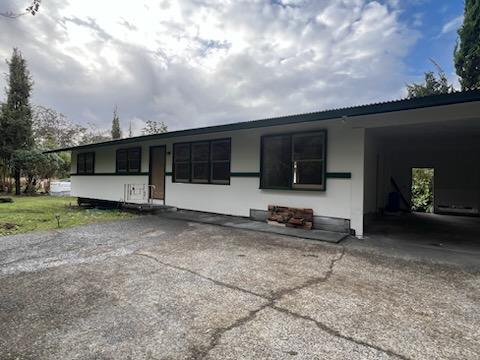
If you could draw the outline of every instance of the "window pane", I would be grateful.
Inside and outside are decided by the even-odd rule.
[[[128,153],[128,171],[131,172],[140,172],[140,156],[141,150],[139,149],[130,149]]]
[[[216,141],[212,141],[211,146],[212,155],[212,159],[213,161],[218,160],[226,160],[230,161],[230,140],[220,140]]]
[[[84,173],[85,171],[85,167],[84,154],[78,154],[77,157],[77,172],[80,173]]]
[[[184,181],[189,182],[190,176],[190,164],[188,163],[176,163],[175,166],[175,181]]]
[[[291,184],[290,181],[292,169],[291,168],[291,145],[290,136],[283,136],[267,137],[263,138],[262,155],[262,187],[270,188],[289,188]]]
[[[319,134],[297,135],[293,136],[294,148],[294,160],[322,159],[323,159],[324,155],[324,133]]]
[[[85,173],[93,173],[94,171],[94,157],[93,153],[87,153],[89,154],[85,154]]]
[[[117,153],[117,171],[120,172],[126,172],[127,170],[127,151],[125,150],[119,150]]]
[[[189,161],[190,159],[190,144],[175,144],[174,147],[174,155],[175,161]]]
[[[209,178],[209,166],[208,162],[202,163],[204,162],[200,163],[193,163],[192,166],[192,180],[196,182],[208,182]]]
[[[216,182],[229,183],[230,179],[230,162],[215,162],[213,163],[212,164],[212,182]]]
[[[296,161],[294,164],[295,175],[294,176],[294,184],[311,185],[323,185],[323,161]]]
[[[208,161],[209,159],[209,152],[210,144],[207,142],[203,143],[198,143],[192,144],[192,161]]]

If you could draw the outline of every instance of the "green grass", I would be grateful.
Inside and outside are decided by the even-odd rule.
[[[14,203],[0,203],[0,236],[27,232],[31,231],[56,229],[58,228],[56,214],[60,215],[60,228],[63,228],[92,223],[110,220],[131,218],[136,215],[116,210],[83,209],[77,206],[76,198],[70,197],[28,196],[23,196],[17,197],[13,196]]]

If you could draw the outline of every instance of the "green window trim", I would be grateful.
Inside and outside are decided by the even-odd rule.
[[[326,178],[329,179],[350,179],[353,177],[352,176],[351,172],[327,172],[326,174]],[[230,175],[232,177],[249,178],[247,177],[256,178],[260,178],[260,172],[231,172]],[[165,176],[171,176],[174,174],[171,172],[167,172],[166,171]]]
[[[112,173],[98,173],[84,174],[74,173],[70,173],[70,176],[149,176],[149,173],[147,172],[131,173],[118,173],[114,172]]]
[[[261,136],[260,157],[260,189],[265,190],[284,190],[307,191],[325,192],[327,188],[327,147],[328,141],[326,129],[321,129],[313,131],[294,132],[270,134]],[[305,186],[294,186],[294,163],[293,154],[294,138],[300,136],[309,134],[323,134],[324,138],[323,151],[323,158],[321,159],[322,165],[322,176],[323,182],[319,188],[312,186],[313,187]],[[268,186],[264,185],[263,173],[264,161],[263,157],[264,153],[264,145],[265,139],[273,137],[289,137],[291,152],[289,158],[290,163],[289,165],[290,171],[289,186]]]
[[[95,152],[86,152],[82,153],[78,153],[77,156],[76,170],[78,174],[90,175],[95,173]],[[91,157],[90,162],[91,160],[92,169],[87,171],[87,160],[90,156]]]
[[[142,159],[142,147],[133,147],[129,148],[122,148],[116,150],[116,172],[120,175],[130,175],[137,174],[141,173]],[[138,169],[131,170],[130,167],[131,158],[135,152],[138,152]],[[119,168],[119,154],[125,152],[125,159],[126,165],[125,170]]]
[[[228,174],[230,174],[231,158],[231,138],[220,138],[218,139],[213,139],[197,141],[176,143],[173,144],[172,171],[164,173],[167,176],[171,176],[174,183],[196,184],[201,185],[230,185],[230,176],[224,180],[214,179],[214,170],[213,165],[221,163],[227,164]],[[204,160],[200,161],[195,160],[193,152],[193,148],[202,144],[208,144],[209,146],[208,162]],[[208,178],[203,180],[194,178],[193,173],[194,164],[198,164],[199,163],[208,163]],[[228,142],[228,159],[215,159],[215,154],[218,154],[212,150],[215,145],[223,142]],[[188,178],[177,179],[175,174],[176,170],[176,165],[185,165],[188,164]],[[189,153],[188,160],[186,158],[178,161],[176,159],[176,148],[183,147],[188,147]]]
[[[327,172],[326,177],[330,179],[351,179],[352,177],[352,176],[351,172]]]

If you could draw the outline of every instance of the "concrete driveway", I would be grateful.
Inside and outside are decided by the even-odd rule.
[[[480,274],[464,268],[402,260],[372,252],[336,245],[151,216],[131,220],[86,226],[60,231],[28,234],[0,238],[0,359],[476,359],[480,358]]]

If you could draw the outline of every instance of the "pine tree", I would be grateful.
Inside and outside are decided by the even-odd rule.
[[[120,139],[122,136],[117,108],[116,106],[115,106],[113,114],[113,118],[112,125],[111,133],[112,139]]]
[[[463,90],[480,89],[480,1],[476,0],[465,0],[464,21],[462,27],[458,30],[459,38],[454,54],[455,64],[457,74],[460,78],[460,83]]]
[[[21,53],[18,49],[14,49],[10,61],[7,61],[9,68],[7,91],[7,102],[2,106],[0,120],[0,151],[0,155],[4,164],[8,164],[16,150],[32,149],[33,145],[32,124],[32,113],[29,99],[33,83],[28,70],[26,60],[22,57]],[[20,171],[15,169],[14,178],[15,176],[16,194],[20,194]]]

